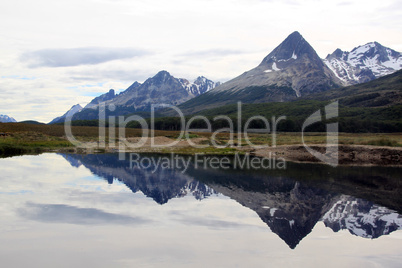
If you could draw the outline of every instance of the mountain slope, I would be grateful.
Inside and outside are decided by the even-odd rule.
[[[302,125],[308,117],[318,110],[323,108],[331,102],[339,100],[339,131],[355,133],[358,132],[402,132],[402,70],[394,73],[363,84],[334,89],[309,95],[290,102],[281,102],[242,104],[241,109],[241,118],[243,126],[250,117],[257,115],[267,118],[286,116],[286,119],[278,123],[277,131],[302,131]],[[230,104],[200,111],[194,114],[208,117],[212,124],[212,129],[218,129],[222,128],[222,124],[212,118],[217,116],[224,115],[232,118],[236,130],[238,119],[238,104]],[[326,129],[324,121],[310,127],[309,131],[315,131],[322,132]],[[166,124],[165,128],[158,128],[161,130],[167,130],[170,126]],[[163,117],[158,120],[167,122]],[[179,120],[175,121],[178,125]]]
[[[342,82],[323,62],[312,47],[297,31],[290,35],[277,47],[256,67],[202,95],[187,102],[180,106],[187,113],[193,113],[202,110],[240,101],[247,103],[280,102],[293,100],[299,97],[341,86]]]
[[[74,114],[79,112],[83,109],[81,105],[80,104],[76,104],[71,107],[69,111],[66,112],[66,113],[59,117],[57,117],[47,124],[63,123],[65,119],[70,111]]]
[[[92,108],[93,108],[100,104],[100,103],[108,101],[114,99],[116,95],[115,96],[115,91],[112,89],[110,89],[108,93],[103,94],[95,98],[88,104],[84,107],[85,109]]]
[[[161,71],[153,77],[148,79],[142,84],[140,84],[130,87],[125,94],[121,94],[106,104],[113,104],[117,106],[131,106],[137,111],[146,110],[150,110],[150,104],[166,104],[177,105],[194,97],[200,94],[200,93],[194,90],[193,92],[185,87],[182,81],[185,79],[178,79],[173,77],[166,71]]]
[[[324,61],[327,66],[343,81],[347,84],[351,85],[370,81],[377,78],[390,74],[398,70],[402,69],[402,54],[389,48],[383,46],[377,42],[372,42],[355,48],[350,52],[343,51],[339,49],[335,50],[333,53],[328,55]]]
[[[7,116],[9,115],[4,115],[0,114],[0,122],[2,123],[17,122],[14,118]]]
[[[340,89],[329,90],[325,92],[315,94],[304,97],[306,99],[325,101],[332,101],[339,100],[340,104],[352,107],[378,107],[402,104],[402,69],[392,74],[381,77],[370,82],[352,86],[344,87]]]

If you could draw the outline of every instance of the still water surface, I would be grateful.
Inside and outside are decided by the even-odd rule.
[[[150,164],[147,168],[130,165],[129,161],[120,161],[117,154],[78,155],[72,154],[44,154],[37,156],[23,156],[0,159],[0,257],[1,267],[246,267],[400,267],[402,263],[402,197],[401,168],[359,167],[343,167],[333,168],[323,165],[286,163],[286,170],[255,170],[196,168],[193,164],[185,171],[178,169],[166,169]],[[141,158],[156,159],[160,156],[142,154]]]

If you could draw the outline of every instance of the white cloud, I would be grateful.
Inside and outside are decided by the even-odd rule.
[[[298,30],[323,58],[337,48],[350,50],[359,45],[375,40],[386,46],[399,50],[402,46],[401,28],[402,18],[398,1],[391,0],[375,1],[321,1],[237,0],[203,1],[199,0],[145,1],[78,0],[62,1],[39,0],[35,1],[17,0],[0,2],[0,111],[21,120],[32,119],[47,122],[63,113],[78,102],[87,102],[91,92],[107,92],[110,88],[119,89],[136,81],[142,81],[162,70],[167,70],[174,76],[193,79],[201,74],[213,80],[226,81],[258,65],[263,58],[292,32]],[[34,100],[42,101],[44,97],[49,102],[42,110],[35,106]],[[82,86],[97,84],[102,85],[88,89]],[[21,57],[30,61],[21,62]]]
[[[83,48],[59,49],[45,49],[28,52],[23,53],[20,58],[21,62],[28,62],[29,67],[33,68],[40,67],[64,67],[84,65],[94,65],[110,61],[131,58],[150,54],[147,51],[128,48],[113,48],[91,47],[81,47]]]

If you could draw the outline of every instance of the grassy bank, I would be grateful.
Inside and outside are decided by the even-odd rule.
[[[46,125],[38,125],[15,123],[0,123],[0,156],[17,155],[27,153],[34,153],[53,150],[70,149],[75,147],[66,139],[64,126]],[[197,153],[218,154],[229,154],[237,151],[235,147],[240,146],[247,146],[251,144],[258,145],[287,145],[302,144],[302,138],[301,133],[293,132],[287,133],[277,133],[276,138],[271,134],[247,134],[247,140],[243,133],[240,137],[235,133],[232,141],[229,133],[220,133],[214,136],[210,133],[190,133],[189,137],[193,139],[201,139],[200,145],[207,145],[207,148],[193,148],[189,146],[169,147],[160,149],[159,152],[167,153],[172,152],[191,154]],[[379,133],[367,133],[363,134],[343,133],[339,133],[339,144],[350,145],[368,145],[381,146],[402,147],[402,133],[393,133],[389,134]],[[83,127],[77,126],[72,128],[72,132],[77,140],[84,142],[90,142],[96,145],[99,140],[99,127]],[[307,144],[326,144],[326,133],[305,133],[304,139]],[[155,131],[155,136],[162,137],[166,137],[173,140],[180,136],[180,132],[176,131]],[[125,129],[125,137],[129,138],[142,137],[142,130],[138,129]],[[228,144],[235,148],[215,148],[212,144],[216,144],[224,146]],[[149,145],[148,148],[142,148],[138,151],[146,151],[150,149]],[[106,129],[106,133],[109,133],[109,129]],[[109,138],[105,138],[106,144]]]

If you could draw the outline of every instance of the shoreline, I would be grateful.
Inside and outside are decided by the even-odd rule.
[[[282,158],[287,161],[301,163],[311,163],[328,165],[309,153],[303,145],[282,145],[274,147],[269,147],[261,149],[255,149],[248,147],[241,147],[234,150],[228,151],[210,150],[212,151],[198,149],[185,151],[190,148],[185,146],[175,147],[169,147],[157,149],[148,147],[144,147],[134,150],[125,150],[126,153],[147,153],[170,154],[172,153],[186,155],[204,154],[209,155],[233,155],[237,153],[244,154],[249,154],[252,156],[268,158]],[[402,147],[397,147],[358,145],[338,145],[338,160],[340,166],[375,166],[402,167]],[[53,150],[48,150],[48,152],[69,153],[89,154],[94,153],[117,153],[120,151],[115,148],[98,149],[98,148],[89,149],[73,147],[75,148],[64,148]],[[309,147],[321,153],[325,153],[326,145],[313,145]]]
[[[245,154],[249,154],[252,156],[268,158],[282,158],[287,161],[301,163],[327,164],[321,161],[308,152],[303,145],[281,145],[276,147],[271,147],[260,149],[255,149],[247,147],[243,147],[235,149],[221,151],[217,149],[213,150],[192,150],[188,147],[170,147],[156,149],[148,147],[139,148],[134,150],[125,150],[126,153],[142,153],[173,154],[192,155],[198,154],[215,155],[235,155],[236,153]],[[397,167],[402,167],[402,148],[398,147],[375,146],[361,145],[340,145],[338,155],[339,166],[374,166]],[[32,155],[44,153],[60,153],[91,154],[114,153],[121,152],[116,148],[90,148],[68,147],[66,148],[37,148],[33,150],[21,151],[14,153],[5,154],[0,157],[10,157],[24,155]],[[326,145],[312,145],[310,148],[325,154]]]
[[[340,166],[389,166],[402,167],[402,148],[398,147],[377,146],[363,145],[338,145],[338,161]],[[272,148],[257,149],[251,152],[255,155],[262,157],[267,157],[271,156],[282,157],[287,161],[302,163],[318,163],[325,164],[308,152],[306,148],[302,145],[283,145]],[[313,145],[309,147],[324,154],[326,150],[326,145]]]
[[[186,139],[179,138],[182,133],[177,131],[155,131],[155,135],[152,139],[148,139],[138,148],[127,148],[125,144],[133,146],[141,142],[142,132],[138,129],[126,129],[126,136],[123,140],[118,138],[100,140],[99,135],[99,129],[95,127],[72,127],[80,144],[73,145],[67,138],[63,126],[43,126],[23,124],[0,124],[0,131],[5,133],[0,138],[0,157],[7,157],[28,154],[37,154],[45,152],[74,153],[84,154],[95,153],[116,153],[125,148],[127,152],[168,154],[172,153],[186,155],[204,154],[209,155],[222,155],[249,154],[253,156],[269,158],[282,158],[287,161],[306,163],[320,163],[325,164],[308,152],[302,143],[305,142],[313,150],[325,155],[327,138],[325,133],[306,133],[303,142],[300,133],[279,133],[275,136],[262,134],[250,134],[246,136],[231,136],[227,133],[216,134],[200,132],[189,132]],[[402,133],[369,133],[363,134],[339,133],[338,160],[339,165],[374,166],[402,166]],[[279,144],[274,147],[259,148],[251,147],[252,144],[257,145],[264,145]],[[196,148],[194,146],[203,146],[206,148]],[[219,145],[223,145],[227,147],[219,148]]]

